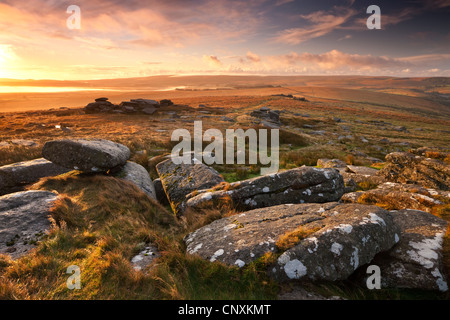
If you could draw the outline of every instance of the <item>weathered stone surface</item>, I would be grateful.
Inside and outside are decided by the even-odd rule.
[[[275,277],[281,280],[298,279],[306,277],[312,280],[327,280],[331,281],[347,279],[359,266],[370,263],[377,253],[389,250],[393,245],[399,241],[399,231],[388,211],[374,206],[344,207],[332,208],[339,213],[322,222],[326,226],[284,253],[278,258],[277,263],[272,271]]]
[[[11,194],[0,197],[0,253],[10,255],[14,260],[26,254],[31,249],[35,247],[36,242],[40,240],[52,226],[52,223],[49,211],[58,195],[54,193],[46,191],[25,191]]]
[[[394,223],[400,227],[400,240],[392,249],[385,253],[377,255],[371,263],[379,266],[382,274],[381,283],[383,287],[406,288],[415,288],[419,289],[447,291],[448,287],[443,271],[442,250],[444,236],[447,230],[447,222],[423,211],[413,210],[401,210],[399,211],[391,211]]]
[[[155,259],[161,256],[158,249],[155,245],[151,244],[148,244],[140,253],[132,258],[131,263],[135,271],[143,271],[147,268],[152,265]]]
[[[378,169],[377,171],[376,169],[363,166],[358,166],[348,165],[346,168],[346,172],[362,175],[374,176],[375,175],[378,173]]]
[[[157,110],[155,107],[148,107],[144,109],[143,108],[142,113],[150,115],[154,114]]]
[[[217,261],[241,267],[254,261],[268,252],[282,253],[274,266],[270,269],[269,274],[280,280],[298,279],[305,277],[312,279],[334,280],[345,279],[360,266],[371,261],[377,253],[390,249],[399,240],[398,230],[387,211],[379,207],[354,204],[339,204],[334,202],[322,204],[288,204],[253,210],[218,220],[191,233],[185,239],[188,254],[197,254],[211,262]],[[313,233],[284,252],[278,251],[277,242],[281,236],[295,231],[300,227]]]
[[[117,177],[129,181],[133,183],[140,189],[148,195],[152,199],[156,200],[156,193],[155,188],[148,172],[144,167],[134,162],[128,161],[127,162],[119,173],[116,174]]]
[[[56,140],[48,142],[44,145],[42,152],[43,156],[48,160],[63,167],[88,172],[105,172],[116,167],[124,165],[130,156],[130,150],[125,146],[111,141],[99,139],[97,140],[83,140]]]
[[[427,158],[409,153],[405,152],[395,152],[387,155],[386,157],[387,165],[379,171],[378,175],[384,177],[387,181],[408,184],[418,184],[426,187],[444,190],[450,190],[450,166],[447,164],[439,160]]]
[[[380,185],[375,189],[344,194],[340,200],[344,203],[377,204],[390,209],[400,210],[401,209],[414,209],[431,212],[433,208],[445,204],[440,199],[450,199],[450,192],[433,189],[411,184],[401,184],[388,182]]]
[[[288,203],[295,203],[314,202],[321,203],[335,201],[339,200],[344,192],[344,185],[342,177],[337,170],[329,168],[324,169],[320,169],[312,167],[301,167],[274,174],[267,175],[226,185],[213,191],[205,191],[201,192],[197,195],[193,194],[188,196],[187,206],[198,209],[208,207],[214,207],[216,203],[226,199],[239,208],[245,210],[271,206]]]
[[[166,194],[173,210],[176,215],[180,215],[186,210],[186,196],[190,193],[199,190],[211,188],[225,181],[222,176],[214,169],[205,165],[194,158],[194,162],[191,164],[176,164],[170,159],[160,162],[156,167]]]
[[[2,195],[13,192],[20,191],[25,185],[33,183],[44,177],[60,175],[69,171],[68,169],[57,165],[43,158],[16,163],[0,167],[0,195]]]
[[[337,159],[333,159],[321,158],[323,159],[318,159],[317,164],[318,167],[323,168],[343,168],[347,167],[347,165],[344,161]]]
[[[413,154],[421,156],[428,157],[428,155],[437,155],[441,158],[444,159],[450,155],[450,149],[446,148],[428,147],[419,147],[421,148],[414,149],[410,149],[409,152]]]
[[[376,186],[385,182],[387,181],[384,177],[376,175],[372,175],[360,174],[349,172],[348,173],[347,168],[342,169],[344,170],[340,170],[340,172],[344,178],[344,182],[347,183],[351,180],[352,180],[359,185],[363,185],[376,187]]]
[[[344,191],[349,193],[355,189],[354,185],[358,184],[362,184],[376,186],[386,181],[384,177],[377,175],[378,170],[371,168],[363,166],[358,166],[348,165],[341,160],[337,159],[325,159],[318,159],[317,166],[323,168],[336,168],[342,175],[344,179],[345,185],[350,187]]]

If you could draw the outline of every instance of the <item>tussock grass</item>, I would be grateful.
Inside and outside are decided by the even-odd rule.
[[[42,157],[42,146],[36,147],[14,146],[9,147],[0,148],[0,166],[1,166],[24,161],[31,160]]]
[[[53,208],[51,214],[57,225],[33,252],[16,261],[12,261],[5,256],[0,256],[0,299],[272,299],[276,297],[276,286],[267,280],[265,274],[254,269],[241,270],[236,267],[229,267],[219,263],[211,263],[198,257],[186,255],[182,239],[189,232],[222,216],[218,210],[201,215],[192,213],[183,221],[177,220],[174,215],[149,198],[132,184],[118,179],[99,175],[88,175],[72,172],[58,177],[43,179],[31,188],[57,191],[61,196]],[[158,247],[162,255],[155,263],[154,267],[144,272],[136,272],[129,261],[150,241]],[[65,272],[70,265],[78,265],[81,269],[81,290],[68,290],[66,284],[68,276]]]

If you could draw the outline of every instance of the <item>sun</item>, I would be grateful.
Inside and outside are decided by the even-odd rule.
[[[15,55],[10,45],[8,45],[0,44],[0,78],[9,76],[9,72],[8,67],[10,67],[15,59]]]

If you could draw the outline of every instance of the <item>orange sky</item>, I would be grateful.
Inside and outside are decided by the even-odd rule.
[[[337,74],[408,76],[450,76],[450,33],[448,26],[449,1],[442,0],[406,1],[378,1],[382,11],[382,30],[367,30],[367,5],[353,0],[337,1],[265,0],[175,0],[157,1],[81,0],[77,2],[81,10],[81,30],[67,29],[67,2],[51,0],[1,0],[0,5],[0,78],[33,79],[93,79],[148,76],[162,74],[272,74],[286,75]]]

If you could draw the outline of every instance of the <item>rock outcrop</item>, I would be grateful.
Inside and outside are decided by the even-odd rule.
[[[49,211],[53,204],[58,199],[58,195],[52,192],[44,191],[25,191],[10,194],[0,197],[0,253],[9,255],[14,259],[19,258],[35,247],[36,243],[42,239],[51,228],[53,223]]]
[[[280,117],[280,112],[277,110],[271,110],[270,108],[266,107],[262,107],[261,109],[255,110],[250,113],[250,116],[254,117],[259,119],[264,126],[271,128],[278,128],[281,126]]]
[[[214,169],[205,165],[194,158],[192,164],[176,164],[170,159],[164,161],[157,164],[156,168],[160,177],[162,185],[173,210],[177,216],[182,215],[186,208],[186,196],[194,191],[211,188],[219,184],[224,182],[223,177]]]
[[[276,174],[272,174],[220,186],[211,190],[205,190],[192,194],[188,196],[187,206],[193,208],[198,209],[212,207],[225,200],[242,210],[248,210],[257,208],[273,206],[288,203],[298,203],[313,202],[320,203],[336,201],[340,199],[344,192],[344,185],[342,177],[336,169],[320,169],[312,167],[301,167],[295,169],[287,170]]]
[[[428,213],[416,210],[402,210],[398,211],[391,211],[394,222],[400,229],[400,241],[390,250],[386,253],[380,254],[376,256],[372,263],[380,267],[382,274],[381,283],[383,287],[400,288],[408,288],[447,291],[448,287],[443,270],[442,249],[443,251],[443,239],[447,229],[447,222]]]
[[[332,159],[322,158],[317,160],[317,166],[321,168],[344,168],[348,165],[343,161],[338,159]]]
[[[97,98],[94,103],[90,103],[84,108],[85,114],[104,113],[133,114],[144,114],[151,115],[157,111],[161,107],[167,107],[173,105],[172,100],[164,99],[159,102],[155,100],[145,99],[132,99],[128,101],[121,102],[119,105],[115,105],[108,101],[108,98]]]
[[[44,158],[62,167],[88,172],[106,172],[124,165],[130,157],[130,150],[125,146],[111,141],[99,139],[97,140],[83,140],[56,140],[48,142],[44,145],[42,152]]]
[[[242,267],[270,252],[280,254],[274,265],[270,267],[269,274],[277,279],[284,280],[305,278],[314,279],[333,280],[345,279],[353,273],[358,267],[371,261],[377,253],[389,250],[399,239],[399,231],[388,211],[378,207],[354,204],[324,203],[326,204],[288,204],[253,210],[217,220],[188,235],[185,239],[188,253],[197,255],[212,262],[217,261]],[[286,248],[280,241],[287,241],[291,245]],[[302,233],[306,236],[302,238],[297,235]],[[290,238],[295,239],[290,243]]]
[[[385,182],[386,181],[384,177],[378,175],[378,170],[369,167],[348,165],[344,162],[338,159],[318,159],[317,166],[323,168],[334,168],[338,170],[343,176],[345,185],[349,187],[345,192],[355,191],[358,185],[370,186],[374,187]]]
[[[41,178],[46,177],[59,175],[71,171],[68,169],[57,165],[43,158],[35,159],[36,160],[25,161],[3,166],[0,167],[0,195],[14,192],[21,191],[24,186],[31,184],[37,181]]]
[[[113,104],[107,100],[109,99],[107,98],[102,97],[104,98],[99,98],[94,100],[96,101],[85,106],[84,110],[86,114],[103,113],[108,113],[112,112],[118,108],[118,106]]]
[[[436,159],[426,158],[425,157],[405,152],[395,152],[387,155],[385,160],[389,163],[379,171],[378,175],[386,179],[386,181],[407,184],[418,184],[425,187],[439,189],[447,191],[450,190],[450,166],[444,162]]]
[[[154,185],[148,172],[144,167],[134,162],[128,161],[123,167],[121,171],[114,176],[129,181],[133,183],[151,198],[155,200],[157,199]]]
[[[377,186],[377,188],[371,190],[347,193],[342,196],[341,201],[347,203],[375,204],[389,209],[396,210],[407,209],[405,208],[421,210],[431,213],[434,207],[443,205],[445,200],[450,201],[450,192],[423,187],[418,185],[408,184],[401,184],[388,182]]]

